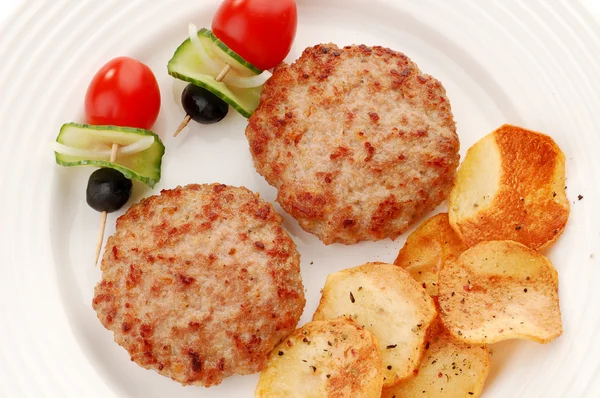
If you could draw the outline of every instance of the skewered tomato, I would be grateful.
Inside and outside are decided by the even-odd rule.
[[[119,57],[110,61],[99,70],[93,78],[88,88],[85,98],[85,111],[87,123],[95,125],[111,125],[133,127],[150,130],[157,119],[161,103],[159,86],[155,77],[150,68],[137,60],[127,57]]]
[[[212,30],[216,37],[247,61],[259,68],[264,70],[272,68],[281,62],[286,57],[290,50],[296,34],[297,22],[297,13],[295,0],[225,0],[215,14],[212,25]]]

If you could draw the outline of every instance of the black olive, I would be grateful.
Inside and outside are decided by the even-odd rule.
[[[124,176],[121,172],[110,168],[102,168],[95,171],[90,175],[86,191],[86,200],[89,206],[100,212],[105,211],[109,213],[118,210],[126,204],[131,195],[132,185],[132,181]]]
[[[192,84],[188,84],[181,94],[182,105],[186,113],[195,121],[202,124],[212,124],[221,120],[227,115],[229,107],[227,103],[206,89]]]

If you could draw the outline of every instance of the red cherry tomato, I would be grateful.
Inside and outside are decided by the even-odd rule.
[[[212,28],[214,34],[229,47],[247,61],[261,69],[269,69],[277,65],[286,57],[290,50],[296,34],[297,22],[297,13],[295,0],[225,0],[218,9],[213,19]]]
[[[97,125],[112,125],[151,129],[157,119],[161,103],[160,92],[156,78],[149,67],[134,59],[127,57],[118,57],[105,64],[94,76],[88,88],[85,98],[85,114],[87,123]]]

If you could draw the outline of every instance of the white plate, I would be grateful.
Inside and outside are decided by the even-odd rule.
[[[180,184],[217,181],[250,187],[272,202],[276,194],[253,169],[243,131],[246,121],[233,110],[221,124],[210,127],[193,124],[176,139],[169,137],[184,115],[178,100],[183,85],[167,76],[166,63],[186,34],[188,22],[209,27],[217,3],[185,0],[89,1],[74,2],[31,2],[21,8],[0,33],[0,133],[3,139],[0,145],[0,265],[0,322],[0,396],[113,397],[252,397],[257,375],[229,378],[216,388],[184,387],[130,362],[126,351],[112,342],[113,336],[101,326],[91,306],[93,288],[101,273],[92,263],[98,214],[86,206],[83,193],[90,168],[66,169],[56,166],[49,145],[63,122],[83,120],[83,98],[88,82],[101,64],[118,55],[131,55],[149,64],[157,74],[164,103],[155,130],[163,137],[167,148],[162,181],[153,191],[136,189],[134,199]],[[600,389],[600,300],[597,294],[600,278],[599,148],[600,104],[600,25],[576,2],[495,2],[348,0],[298,0],[299,20],[297,39],[288,60],[297,58],[304,47],[320,42],[380,44],[406,53],[426,72],[440,79],[446,87],[458,127],[463,152],[478,139],[506,121],[544,132],[554,137],[567,156],[568,194],[573,206],[566,232],[547,254],[559,271],[564,335],[547,346],[521,340],[493,345],[493,367],[483,395],[489,397],[599,397]],[[299,246],[308,301],[301,324],[312,317],[326,274],[371,260],[393,261],[406,236],[377,243],[324,246],[316,238],[301,231],[296,222],[287,216],[284,224]],[[116,215],[110,215],[107,235],[113,232]]]

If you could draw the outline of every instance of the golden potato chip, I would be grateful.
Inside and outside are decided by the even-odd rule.
[[[270,354],[267,366],[261,373],[255,395],[256,397],[283,398],[306,398],[329,397],[333,398],[352,397],[380,398],[383,384],[382,361],[377,340],[375,336],[349,319],[341,317],[331,320],[309,322],[282,341]]]
[[[464,252],[456,262],[450,262],[443,267],[439,275],[439,294],[440,316],[447,329],[458,339],[475,344],[490,343],[513,338],[527,339],[543,343],[549,342],[562,334],[562,326],[558,292],[558,275],[551,262],[541,254],[519,243],[511,241],[494,241],[481,243]]]
[[[423,353],[427,330],[437,315],[434,302],[420,285],[403,269],[392,264],[380,263],[368,263],[361,266],[330,274],[327,278],[319,305],[312,320],[330,319],[340,316],[346,316],[373,333],[378,339],[384,366],[384,386],[389,387],[404,379],[410,377],[419,365]]]
[[[415,280],[422,284],[430,296],[434,297],[438,295],[438,273],[444,263],[455,260],[467,247],[449,224],[447,213],[440,213],[423,222],[416,230],[409,235],[404,246],[399,252],[394,264],[405,268]]]
[[[436,321],[429,330],[425,353],[415,376],[392,387],[383,391],[382,398],[419,398],[426,397],[430,398],[455,397],[479,397],[482,390],[490,368],[490,361],[487,346],[483,345],[475,345],[462,342],[453,337],[443,326],[440,321]]]
[[[510,125],[505,125],[480,140],[469,149],[457,173],[456,181],[449,197],[449,219],[452,226],[467,245],[472,246],[480,242],[496,240],[513,240],[537,250],[555,241],[565,228],[569,214],[569,203],[565,193],[565,156],[555,142],[549,136]]]

